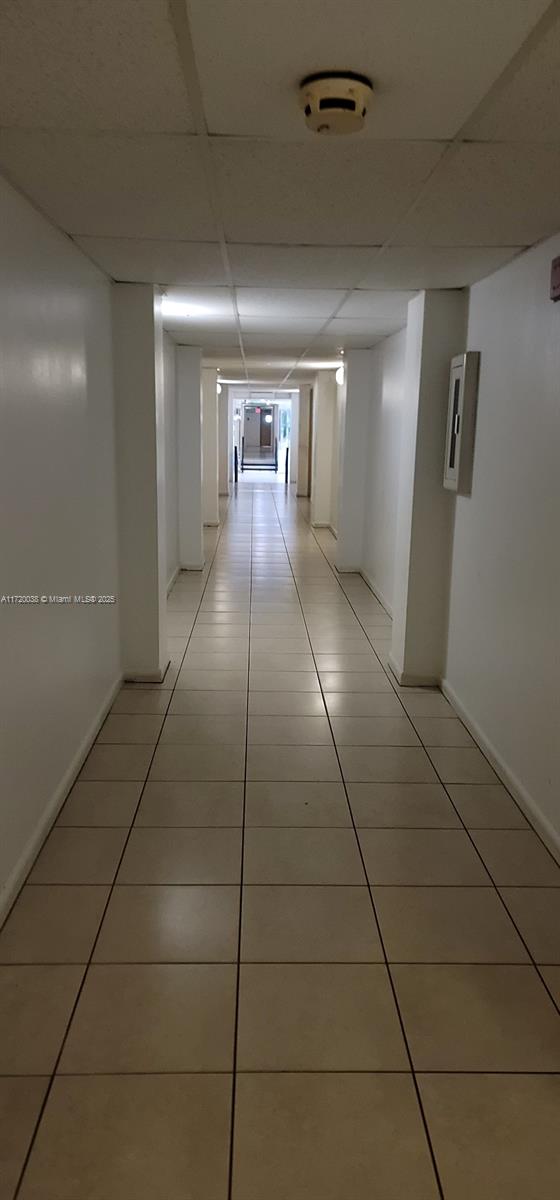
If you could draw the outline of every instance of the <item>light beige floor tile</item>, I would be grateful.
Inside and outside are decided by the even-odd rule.
[[[274,692],[253,691],[249,693],[249,714],[263,717],[288,716],[325,717],[325,707],[320,692],[286,692],[282,691]]]
[[[496,775],[488,762],[477,748],[430,747],[428,752],[440,777],[444,783],[494,784],[498,782]]]
[[[71,828],[55,827],[51,832],[29,876],[30,884],[112,884],[129,830],[118,828]]]
[[[249,690],[253,692],[277,692],[281,691],[288,692],[320,692],[318,675],[313,671],[278,671],[274,672],[259,670],[251,670],[249,676]]]
[[[90,782],[80,781],[75,783],[56,823],[60,826],[101,826],[128,827],[133,819],[143,786],[140,781],[100,781]]]
[[[150,781],[165,780],[171,781],[192,780],[242,780],[244,776],[245,756],[245,745],[208,746],[204,745],[160,745],[156,750],[149,777]]]
[[[438,1192],[411,1078],[404,1074],[265,1074],[241,1075],[238,1080],[233,1183],[233,1200],[329,1200],[371,1200],[376,1195],[385,1200],[437,1200]]]
[[[560,1106],[560,1077],[548,1075],[465,1075],[419,1075],[418,1082],[446,1198],[450,1200],[472,1200],[476,1197],[498,1200],[544,1200],[557,1194],[560,1173],[560,1142],[558,1138],[558,1113]]]
[[[247,780],[296,781],[337,781],[341,778],[336,754],[332,747],[322,746],[285,746],[253,745],[248,747],[247,762]]]
[[[426,689],[418,689],[399,687],[394,683],[396,692],[409,715],[415,717],[456,718],[456,714],[452,707],[442,694],[438,691]]]
[[[251,641],[251,671],[269,671],[273,672],[290,671],[315,671],[314,657],[310,653],[294,652],[285,652],[283,647],[275,652],[256,649]]]
[[[342,829],[300,829],[247,829],[245,833],[245,849],[244,882],[248,884],[364,884],[363,870],[353,831]]]
[[[349,692],[358,693],[390,693],[392,689],[390,682],[380,666],[379,671],[349,672],[320,671],[321,685],[324,693]]]
[[[47,1078],[20,1077],[0,1078],[0,1200],[12,1200],[40,1110],[48,1083]]]
[[[61,1074],[148,1072],[227,1071],[232,1068],[236,979],[236,966],[221,964],[158,964],[94,965],[88,972],[65,1044],[58,1070]]]
[[[392,965],[391,969],[415,1069],[424,1071],[560,1071],[560,1018],[533,966],[499,965]]]
[[[190,1195],[195,1200],[226,1200],[230,1125],[231,1080],[225,1075],[187,1075],[159,1075],[58,1077],[54,1083],[20,1193],[23,1200],[104,1200],[185,1200]]]
[[[407,1070],[408,1062],[397,1014],[385,966],[368,964],[314,964],[246,964],[241,966],[237,1064],[240,1071],[263,1070],[298,1071]]]
[[[355,654],[349,653],[339,653],[316,654],[316,666],[320,673],[338,672],[359,673],[365,673],[378,672],[382,670],[380,663],[373,651],[369,649]]]
[[[374,717],[361,716],[357,717],[331,717],[335,742],[340,746],[399,746],[420,745],[420,741],[410,721],[405,717]]]
[[[60,963],[87,963],[109,893],[108,886],[28,886],[24,887],[0,933],[0,963]]]
[[[374,900],[388,959],[395,962],[520,963],[529,961],[527,953],[495,890],[490,887],[381,887],[374,887]]]
[[[96,947],[93,961],[102,963],[121,962],[153,963],[158,962],[235,962],[237,957],[239,905],[239,887],[230,886],[138,886],[114,888]]]
[[[153,745],[103,745],[96,743],[90,752],[78,777],[80,781],[85,780],[117,781],[122,780],[136,780],[143,781],[146,777],[153,753]]]
[[[225,691],[233,691],[237,692],[245,690],[247,685],[247,670],[200,670],[183,667],[178,677],[176,686],[178,690]]]
[[[233,652],[224,651],[204,652],[198,652],[189,648],[185,656],[184,665],[184,673],[200,671],[217,671],[246,672],[248,664],[248,650]]]
[[[239,745],[245,742],[245,714],[233,715],[199,714],[201,715],[169,715],[165,720],[159,745],[175,744],[198,745]]]
[[[341,765],[344,777],[349,782],[437,782],[437,776],[424,749],[420,747],[389,747],[385,746],[367,747],[343,747],[339,750]]]
[[[154,745],[158,739],[164,718],[160,715],[140,714],[114,714],[110,713],[106,719],[97,739],[97,744],[141,744]]]
[[[528,823],[518,807],[501,784],[490,785],[478,784],[448,784],[447,790],[467,828],[528,828]]]
[[[400,717],[402,718],[405,714],[398,698],[390,689],[380,693],[354,692],[329,692],[325,694],[325,701],[327,709],[331,718],[370,717]]]
[[[199,690],[174,692],[169,710],[169,715],[178,715],[193,716],[202,715],[217,716],[228,715],[245,717],[247,705],[247,694],[246,689],[242,691],[207,691]]]
[[[554,965],[552,966],[542,966],[541,971],[557,1007],[560,1011],[560,967]]]
[[[351,819],[342,782],[290,782],[286,783],[264,782],[255,783],[249,782],[246,786],[246,826],[324,826],[345,827],[351,825]]]
[[[348,783],[348,793],[356,826],[369,827],[384,827],[453,828],[460,827],[460,821],[442,785],[435,783]]]
[[[422,741],[426,746],[449,747],[473,747],[475,743],[465,727],[460,720],[455,719],[432,717],[417,717],[413,718],[415,727]]]
[[[244,786],[242,782],[199,781],[195,782],[172,782],[160,781],[146,784],[135,823],[138,826],[164,827],[169,826],[238,826],[242,824]]]
[[[370,883],[399,886],[418,885],[484,886],[490,883],[488,876],[466,833],[456,829],[360,829],[359,838]]]
[[[249,720],[248,737],[249,744],[260,745],[288,746],[299,745],[332,745],[332,740],[329,723],[326,716],[313,716],[307,717],[299,715],[285,716],[251,715]]]
[[[560,963],[560,889],[543,887],[528,887],[501,887],[500,892],[519,930],[535,960],[540,963]]]
[[[0,1075],[47,1075],[53,1070],[84,972],[84,967],[75,965],[5,965],[0,968]]]
[[[243,901],[242,958],[249,962],[383,962],[383,956],[368,889],[364,887],[326,887],[316,886],[284,887],[245,887]]]
[[[241,832],[237,829],[153,829],[133,828],[117,880],[119,884],[238,884],[240,880],[241,860]]]
[[[134,690],[123,688],[119,693],[111,709],[111,714],[162,714],[166,711],[171,695],[171,690],[163,690],[155,691],[144,689]]]
[[[496,885],[560,886],[560,869],[544,845],[532,830],[485,830],[472,830],[472,837]]]
[[[310,651],[310,644],[307,636],[299,636],[301,637],[281,638],[281,651],[286,654],[308,654]],[[263,651],[270,652],[271,639],[267,636],[259,636],[259,634],[254,632],[251,636],[251,653],[253,659],[254,653]]]

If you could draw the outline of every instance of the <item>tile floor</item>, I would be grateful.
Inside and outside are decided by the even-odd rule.
[[[560,1181],[560,870],[440,693],[399,689],[385,670],[391,622],[362,579],[332,571],[332,535],[309,530],[304,511],[278,484],[257,480],[233,497],[220,535],[208,535],[210,567],[202,575],[181,573],[169,598],[170,667],[161,686],[124,686],[0,935],[0,1200],[347,1200],[553,1200]]]

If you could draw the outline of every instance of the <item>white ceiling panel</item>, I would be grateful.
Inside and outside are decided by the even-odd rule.
[[[177,135],[97,136],[2,129],[0,133],[0,167],[55,223],[69,233],[109,237],[148,237],[211,241],[215,236],[196,139]]]
[[[467,128],[468,137],[476,140],[560,142],[560,22],[557,21],[545,37],[534,46],[513,77],[488,108],[481,119]]]
[[[233,302],[230,290],[226,287],[200,288],[190,288],[168,287],[165,291],[165,302],[169,307],[174,306],[180,314],[182,319],[194,321],[201,324],[234,319],[234,311]]]
[[[113,238],[77,237],[76,241],[88,255],[115,280],[129,282],[150,282],[165,285],[223,285],[227,283],[218,243],[167,241],[132,238]]]
[[[384,241],[410,204],[442,153],[440,143],[365,143],[336,139],[314,141],[308,145],[220,139],[211,142],[218,176],[227,238],[235,242],[355,245],[362,243],[370,246]]]
[[[329,316],[344,296],[344,291],[331,290],[279,289],[254,289],[238,288],[236,292],[238,309],[241,316],[265,317],[281,320],[294,320],[298,318]]]
[[[354,285],[375,262],[376,251],[359,246],[275,246],[230,244],[229,253],[234,283],[241,286],[252,287],[264,286],[273,287],[321,288],[328,289],[339,288],[346,289]]]
[[[325,317],[295,321],[279,320],[271,320],[270,318],[241,316],[240,321],[242,331],[247,333],[280,334],[288,340],[293,336],[314,336],[321,329],[325,322]]]
[[[331,321],[326,332],[328,336],[332,336],[338,339],[341,345],[366,345],[371,344],[371,339],[386,336],[406,325],[407,315],[406,308],[403,315],[384,318],[380,316],[367,322],[346,318],[336,318]]]
[[[309,72],[333,68],[360,71],[372,77],[376,90],[364,136],[370,138],[451,138],[547,8],[549,0],[440,0],[314,0],[212,0],[189,0],[189,11],[209,127],[212,133],[287,139],[317,137],[307,133],[298,105],[297,84]]]
[[[191,132],[192,122],[166,0],[94,0],[78,3],[67,0],[11,0],[0,7],[0,44],[2,48],[2,70],[0,74],[0,107],[3,125],[74,130],[125,130]]]
[[[361,286],[382,289],[458,288],[467,286],[488,275],[519,253],[519,247],[463,247],[429,246],[425,247],[393,246],[376,255],[361,282]]]
[[[407,221],[399,228],[395,242],[401,245],[474,245],[527,245],[552,234],[558,229],[560,209],[558,198],[560,191],[560,147],[477,143],[462,145],[441,169],[430,191]]]
[[[192,345],[205,348],[218,348],[230,351],[236,347],[239,349],[239,344],[236,339],[235,330],[230,327],[190,327],[170,325],[164,320],[164,326],[178,344]]]
[[[414,293],[410,291],[374,291],[360,290],[353,292],[341,309],[339,314],[340,318],[358,319],[373,322],[380,319],[384,321],[391,320],[406,320],[407,309],[408,303]]]

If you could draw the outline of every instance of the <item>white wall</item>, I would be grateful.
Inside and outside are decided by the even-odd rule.
[[[318,526],[330,526],[332,517],[332,463],[334,422],[336,407],[336,387],[334,371],[323,370],[317,373],[314,395],[312,446],[311,515],[312,524]]]
[[[167,585],[170,585],[177,571],[179,563],[178,513],[178,469],[177,446],[177,407],[176,384],[176,349],[175,342],[168,334],[164,332],[164,413],[165,435],[165,486],[166,508],[166,543]]]
[[[457,498],[453,548],[446,681],[465,712],[528,803],[535,804],[548,828],[560,836],[560,475],[560,307],[549,300],[550,262],[560,251],[560,237],[554,237],[471,289],[467,347],[481,353],[472,496]]]
[[[335,410],[333,416],[333,436],[331,470],[331,527],[336,536],[338,529],[339,488],[342,476],[342,465],[343,443],[346,396],[346,380],[341,384],[336,384]]]
[[[372,392],[370,405],[363,564],[364,574],[387,610],[391,613],[393,604],[395,547],[404,398],[404,371],[406,347],[406,328],[382,341],[372,352]]]
[[[0,444],[1,595],[113,594],[117,592],[115,465],[110,284],[70,241],[55,230],[5,182],[0,179],[0,402],[2,434]],[[28,867],[87,748],[120,676],[117,606],[113,605],[0,605],[1,666],[0,683],[2,742],[0,781],[0,906],[8,903]]]

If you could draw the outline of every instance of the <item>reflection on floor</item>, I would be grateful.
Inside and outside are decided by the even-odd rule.
[[[221,535],[211,536],[211,570],[179,577],[168,602],[171,663],[162,686],[123,688],[0,937],[2,1047],[0,1057],[2,1197],[24,1200],[402,1200],[550,1200],[558,1189],[560,1064],[560,871],[440,692],[397,689],[384,669],[391,622],[358,576],[336,577],[305,515],[282,485],[261,482],[233,496]]]

